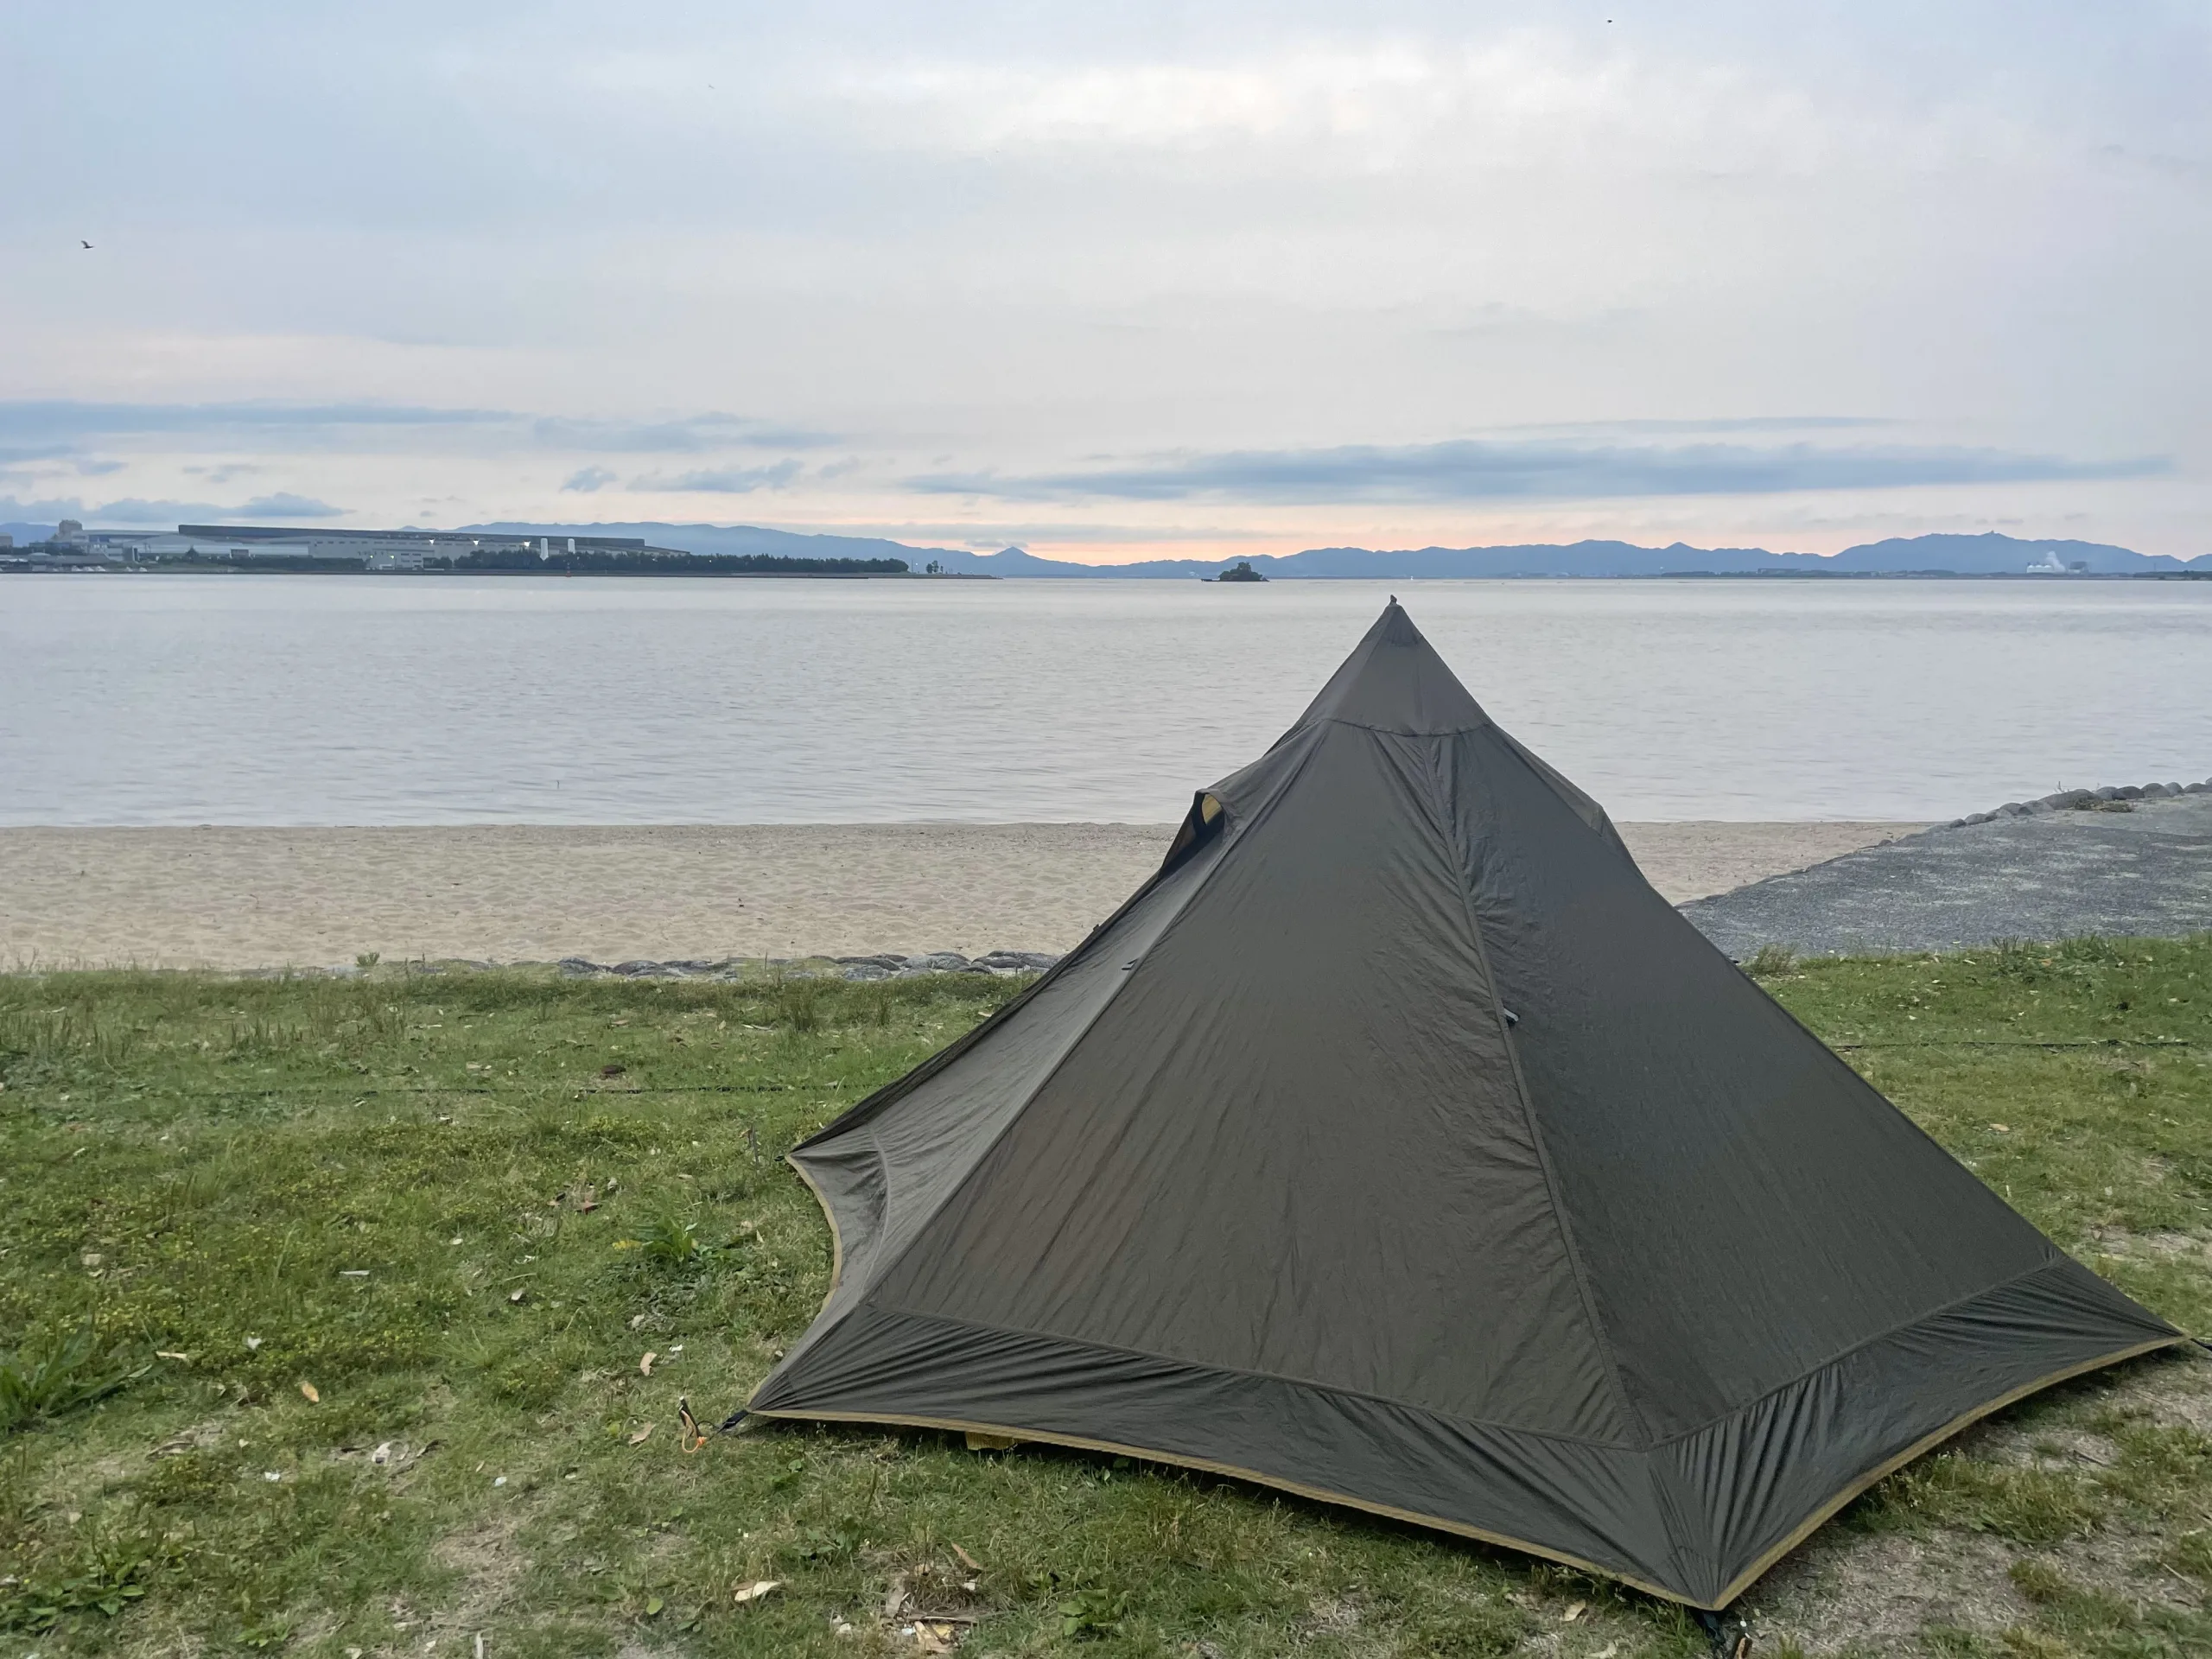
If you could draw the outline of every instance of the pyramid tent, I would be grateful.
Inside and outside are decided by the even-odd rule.
[[[1260,760],[1199,796],[1160,872],[1050,974],[964,1039],[849,1111],[791,1154],[831,1218],[838,1255],[823,1311],[748,1402],[756,1415],[950,1427],[1116,1452],[1232,1475],[1559,1559],[1698,1607],[1721,1608],[1850,1496],[1984,1414],[2056,1380],[2178,1340],[2177,1332],[2060,1252],[1745,977],[1647,885],[1602,810],[1491,721],[1394,601],[1296,725]]]

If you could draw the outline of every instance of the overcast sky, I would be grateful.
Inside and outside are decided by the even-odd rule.
[[[1447,4],[557,3],[10,3],[1,10],[0,518],[136,524],[226,516],[363,524],[671,519],[826,529],[1091,558],[1618,537],[1826,550],[1890,534],[1996,529],[2191,555],[2212,550],[2212,9],[2198,0]]]

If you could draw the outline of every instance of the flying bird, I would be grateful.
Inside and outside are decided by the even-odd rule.
[[[86,250],[92,250],[93,245],[87,240],[84,240],[80,238],[80,244],[82,248]]]

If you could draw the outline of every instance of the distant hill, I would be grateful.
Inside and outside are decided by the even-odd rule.
[[[2195,569],[2212,573],[2212,554],[2185,562],[2168,556],[2146,556],[2120,547],[2064,540],[2024,540],[1993,532],[1980,536],[1933,535],[1858,545],[1832,556],[1739,548],[1701,549],[1679,543],[1654,549],[1618,541],[1381,551],[1351,547],[1313,549],[1287,556],[1251,556],[1253,568],[1270,579],[1579,577],[1612,578],[1707,574],[1874,575],[1944,572],[1962,575],[2018,574],[2055,556],[2063,565],[2083,564],[2092,575],[2121,575]],[[1212,576],[1225,561],[1161,560],[1114,566],[1093,566],[1040,558],[1011,549],[999,554],[933,553],[948,569],[1003,575],[1154,578]]]
[[[2021,540],[1990,531],[1978,536],[1932,534],[1910,538],[1894,538],[1847,549],[1834,556],[1834,566],[1839,569],[1878,571],[1941,569],[1962,574],[2002,574],[2018,571],[2053,554],[2064,565],[2083,564],[2091,574],[2107,575],[2196,569],[2212,571],[2212,554],[2185,562],[2168,556],[2147,556],[2118,546],[2069,540]]]

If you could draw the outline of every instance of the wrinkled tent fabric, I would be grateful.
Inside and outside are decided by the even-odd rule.
[[[1745,977],[1647,885],[1601,809],[1492,723],[1394,601],[1303,716],[1261,760],[1200,795],[1161,870],[1075,952],[972,1035],[854,1109],[791,1154],[831,1218],[838,1257],[824,1309],[748,1405],[761,1415],[939,1427],[1127,1452],[1236,1476],[1556,1558],[1695,1606],[1721,1608],[1851,1495],[1973,1420],[2058,1379],[2177,1340],[2179,1333],[2060,1252]]]

